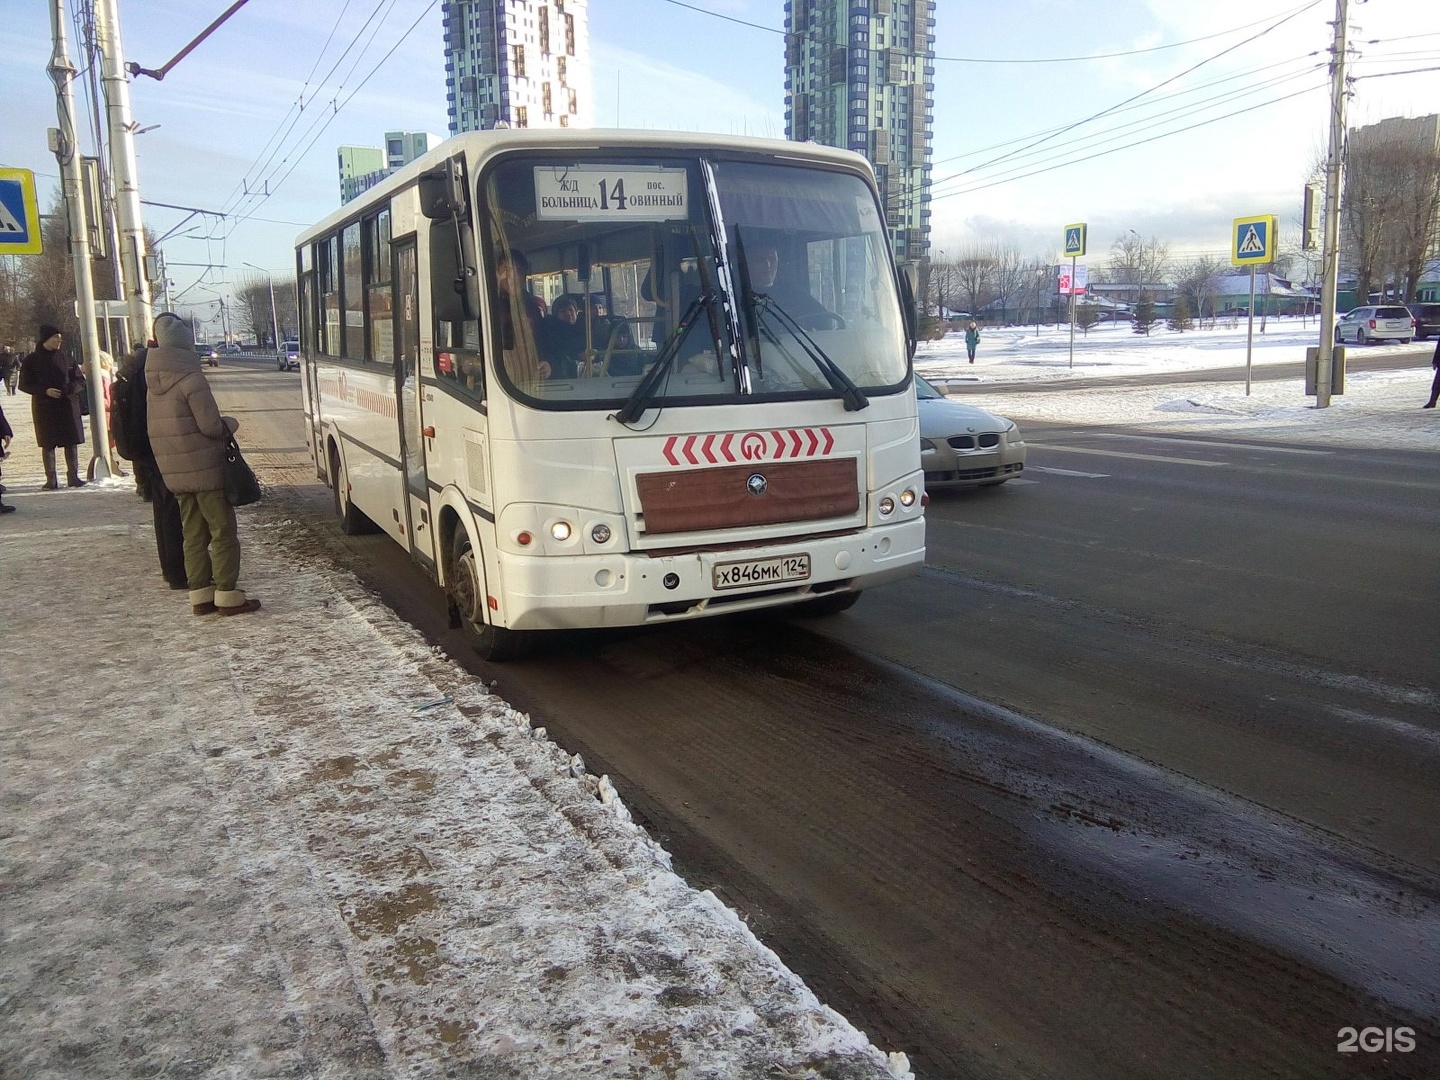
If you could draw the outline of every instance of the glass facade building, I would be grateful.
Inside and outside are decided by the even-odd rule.
[[[537,127],[592,127],[587,0],[449,0],[442,4],[449,134],[494,128],[502,123],[512,128]]]
[[[888,232],[897,261],[920,262],[928,257],[934,77],[935,0],[787,0],[785,7],[786,53],[786,137],[847,148],[865,155],[874,167],[885,204]]]

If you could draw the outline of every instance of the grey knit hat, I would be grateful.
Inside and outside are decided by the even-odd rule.
[[[153,337],[157,345],[185,349],[193,348],[194,341],[192,331],[187,321],[172,313],[166,312],[157,317],[154,322]]]

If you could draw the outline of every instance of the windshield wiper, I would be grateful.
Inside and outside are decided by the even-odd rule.
[[[702,310],[710,309],[716,297],[712,292],[702,292],[691,303],[682,316],[676,329],[664,346],[655,362],[620,409],[612,415],[614,419],[623,424],[632,423],[640,417],[653,398],[660,381],[667,376],[679,352],[680,347]]]
[[[857,411],[869,406],[868,398],[850,378],[809,335],[801,325],[770,294],[746,291],[746,305],[749,310],[757,313],[754,322],[761,334],[787,357],[791,355],[768,324],[764,316],[772,313],[787,331],[800,343],[802,350],[825,378],[832,388],[841,394],[846,411]]]

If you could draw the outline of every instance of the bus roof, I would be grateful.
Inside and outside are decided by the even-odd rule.
[[[463,152],[472,168],[478,168],[491,156],[518,149],[563,149],[611,152],[621,149],[702,151],[713,150],[768,154],[779,157],[846,166],[874,177],[870,164],[862,155],[845,149],[808,142],[707,133],[627,129],[596,129],[525,128],[477,131],[458,134],[406,165],[297,235],[295,243],[300,246],[334,230],[337,226],[356,217],[364,207],[407,186],[418,175]]]

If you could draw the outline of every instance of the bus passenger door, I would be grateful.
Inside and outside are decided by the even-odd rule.
[[[406,497],[406,531],[412,555],[433,568],[435,560],[434,528],[430,515],[420,411],[419,374],[420,327],[416,245],[412,239],[394,246],[393,286],[394,290],[397,412]]]

